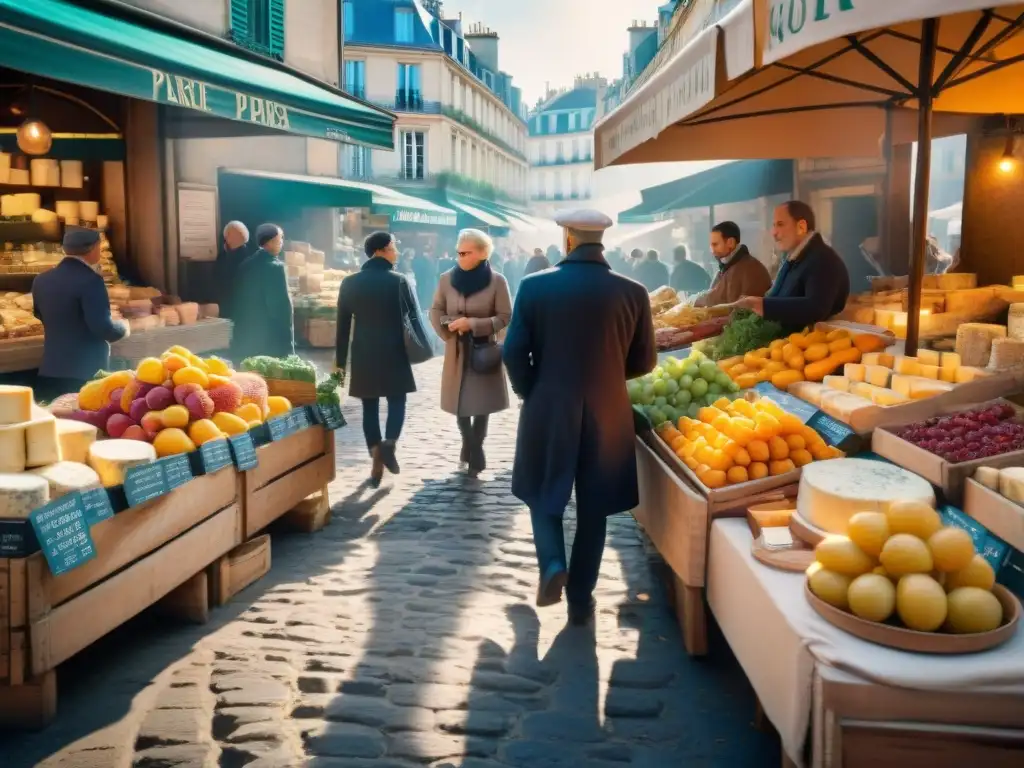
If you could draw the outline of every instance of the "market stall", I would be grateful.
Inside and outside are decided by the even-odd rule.
[[[0,439],[2,446],[0,493],[0,723],[40,727],[53,718],[56,708],[55,672],[60,664],[143,610],[157,603],[188,620],[204,621],[210,604],[218,605],[269,569],[269,541],[254,534],[293,510],[303,512],[304,500],[317,493],[326,507],[326,486],[334,476],[334,430],[343,425],[335,377],[307,385],[312,397],[300,405],[272,393],[276,382],[177,346],[130,369],[107,374],[44,409],[35,404],[30,388],[0,387]],[[301,368],[292,361],[276,361],[276,371],[295,373]],[[283,379],[301,393],[307,389],[294,380]]]

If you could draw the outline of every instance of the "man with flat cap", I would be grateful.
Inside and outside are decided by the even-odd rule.
[[[571,623],[588,624],[595,610],[593,598],[604,548],[607,516],[634,509],[639,502],[634,447],[634,422],[625,382],[653,370],[658,361],[648,294],[641,284],[613,272],[603,254],[602,235],[613,221],[597,211],[577,210],[560,213],[555,220],[564,229],[566,258],[551,269],[523,278],[504,345],[504,359],[513,389],[523,400],[512,480],[512,493],[530,507],[540,578],[536,605],[547,606],[560,602],[565,589]],[[567,564],[562,518],[575,486],[577,527],[571,557]]]
[[[236,274],[235,296],[231,302],[234,326],[231,352],[236,364],[248,357],[262,355],[284,358],[295,353],[293,309],[284,264],[277,259],[283,248],[283,230],[275,224],[261,224],[256,231],[257,251],[242,262]]]
[[[99,371],[108,368],[110,363],[110,344],[128,336],[130,331],[127,322],[115,322],[111,317],[109,299],[103,279],[96,270],[101,260],[101,241],[99,231],[81,228],[67,228],[63,241],[64,259],[53,269],[34,278],[32,289],[34,313],[44,325],[44,350],[36,390],[39,400],[50,400],[62,394],[77,391]]]

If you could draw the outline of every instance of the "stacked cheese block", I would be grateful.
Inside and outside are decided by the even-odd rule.
[[[43,325],[33,314],[33,300],[31,294],[24,294],[13,292],[9,292],[0,296],[0,338],[19,338],[43,335]]]
[[[1010,467],[999,469],[988,467],[980,467],[975,471],[974,479],[981,484],[998,493],[1013,502],[1024,505],[1024,467]],[[1021,514],[1024,521],[1024,509]]]
[[[197,322],[201,314],[200,306],[193,302],[182,302],[174,297],[166,297],[156,288],[114,285],[108,287],[108,295],[111,306],[111,314],[114,319],[127,319],[133,333],[141,332],[169,326],[191,325]]]
[[[321,293],[324,281],[325,263],[325,256],[324,252],[313,249],[308,243],[294,242],[290,245],[293,249],[285,253],[285,267],[290,289],[294,294],[305,295],[317,295]]]

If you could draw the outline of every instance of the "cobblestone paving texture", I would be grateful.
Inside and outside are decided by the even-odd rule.
[[[61,668],[58,720],[43,733],[0,735],[0,764],[8,768],[36,765],[87,768],[196,766],[226,768],[411,768],[421,766],[464,768],[754,767],[778,765],[778,739],[753,728],[754,696],[727,646],[713,628],[710,657],[697,661],[687,659],[649,548],[629,515],[614,517],[597,597],[598,617],[591,629],[567,627],[564,606],[535,610],[536,575],[528,513],[509,491],[517,410],[496,416],[488,442],[490,470],[476,482],[459,473],[456,421],[437,409],[440,364],[434,360],[417,370],[420,392],[412,397],[400,452],[403,474],[374,491],[363,483],[368,467],[359,427],[358,402],[345,404],[350,425],[338,432],[338,475],[331,487],[333,522],[318,535],[274,535],[271,574],[238,595],[201,627],[183,627],[146,614]]]

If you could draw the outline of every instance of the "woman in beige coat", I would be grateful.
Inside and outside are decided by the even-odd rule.
[[[489,415],[509,408],[508,387],[503,365],[499,361],[495,371],[480,374],[469,364],[472,344],[495,344],[497,336],[509,324],[512,309],[509,290],[505,277],[491,269],[489,259],[493,250],[493,242],[487,234],[478,230],[468,229],[460,232],[457,247],[458,265],[441,276],[430,313],[431,324],[445,343],[445,352],[441,391],[441,409],[456,416],[462,437],[461,462],[468,463],[470,475],[476,476],[487,467],[483,446],[487,431]]]

